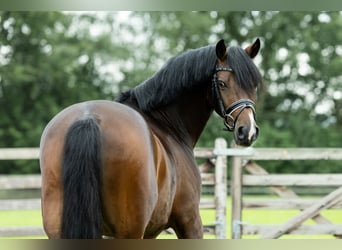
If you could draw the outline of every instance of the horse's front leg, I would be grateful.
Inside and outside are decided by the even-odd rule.
[[[181,239],[202,239],[203,237],[203,227],[198,207],[190,211],[190,210],[186,212],[184,210],[183,213],[178,215],[174,217],[174,223],[173,228],[176,233],[178,238]]]

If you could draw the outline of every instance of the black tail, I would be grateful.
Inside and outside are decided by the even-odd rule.
[[[68,239],[78,239],[85,238],[90,239],[101,238],[102,232],[101,193],[100,195],[101,185],[101,141],[100,130],[96,120],[92,117],[89,117],[76,121],[69,129],[66,136],[64,148],[62,172],[63,182],[63,197],[64,197],[62,218],[61,231],[61,237]]]

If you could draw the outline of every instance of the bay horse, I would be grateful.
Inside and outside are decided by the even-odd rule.
[[[178,238],[203,238],[203,232],[199,209],[201,186],[201,177],[194,158],[193,149],[210,116],[214,110],[222,117],[227,130],[233,131],[236,143],[243,146],[249,146],[256,140],[259,131],[255,118],[255,105],[258,87],[262,82],[261,74],[251,59],[258,54],[260,42],[258,38],[254,43],[243,49],[237,46],[227,47],[222,39],[216,45],[193,49],[171,58],[164,66],[149,79],[137,86],[121,94],[117,101],[95,100],[75,104],[64,109],[49,122],[42,135],[40,145],[40,164],[42,179],[42,212],[44,229],[48,237],[52,239],[66,238],[77,239],[85,238],[94,239],[106,236],[116,238],[154,238],[166,228],[173,228]]]

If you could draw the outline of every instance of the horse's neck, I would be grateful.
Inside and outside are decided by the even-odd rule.
[[[190,92],[190,94],[184,97],[182,101],[179,105],[179,111],[181,115],[185,127],[192,139],[193,147],[194,147],[203,131],[213,111],[213,108],[209,101],[208,92],[207,88],[203,90],[201,90],[194,92]]]
[[[200,136],[213,110],[208,100],[207,93],[208,89],[199,89],[195,91],[191,91],[187,94],[181,97],[178,101],[173,104],[159,110],[153,114],[153,118],[158,121],[161,125],[160,129],[164,130],[172,136],[174,136],[177,140],[187,144],[189,146],[194,147]]]

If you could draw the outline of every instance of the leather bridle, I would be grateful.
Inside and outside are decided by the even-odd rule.
[[[255,103],[249,99],[241,99],[233,103],[227,108],[225,106],[223,102],[219,88],[219,83],[221,83],[225,86],[226,86],[226,82],[225,84],[222,80],[219,80],[217,76],[217,72],[221,71],[234,72],[232,68],[228,67],[216,67],[214,76],[213,77],[212,82],[212,86],[214,94],[214,98],[217,100],[220,112],[219,115],[224,118],[224,123],[228,131],[234,131],[236,122],[244,109],[248,108],[252,109],[255,120]],[[238,110],[240,111],[236,114],[235,119],[232,114]]]

